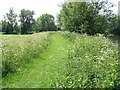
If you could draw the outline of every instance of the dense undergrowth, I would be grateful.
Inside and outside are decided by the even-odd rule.
[[[65,32],[59,32],[59,34],[53,34],[56,32],[52,32],[52,34],[46,33],[42,33],[34,35],[21,37],[22,36],[7,36],[3,37],[3,62],[2,60],[3,66],[3,75],[5,76],[9,73],[13,72],[18,71],[26,64],[30,62],[32,62],[33,58],[37,58],[40,54],[45,48],[47,44],[47,40],[49,40],[49,44],[51,42],[48,36],[50,35],[54,35],[54,38],[58,36],[59,43],[54,40],[52,36],[52,41],[53,39],[51,49],[47,49],[49,53],[48,52],[46,59],[52,54],[55,55],[49,60],[53,60],[54,62],[50,61],[49,61],[45,64],[46,66],[51,64],[51,66],[53,62],[53,67],[49,67],[48,71],[49,70],[52,70],[57,71],[57,69],[61,64],[58,65],[57,63],[55,64],[55,62],[60,62],[63,64],[63,67],[59,67],[62,69],[58,69],[61,71],[56,74],[53,73],[53,76],[47,77],[48,75],[45,76],[45,78],[49,78],[53,81],[49,84],[54,83],[51,87],[60,88],[112,88],[110,89],[117,87],[119,83],[117,80],[118,76],[118,70],[120,69],[118,66],[118,49],[117,44],[112,43],[112,41],[101,35],[95,36],[80,35],[80,34]],[[69,44],[68,41],[70,41],[70,48],[64,51],[63,47],[60,48],[62,42],[64,47],[66,43]],[[66,58],[62,58],[65,60],[61,60],[62,56],[58,58],[59,53],[64,56],[65,54]],[[42,80],[44,80],[43,77],[35,76],[38,77]],[[61,54],[61,50],[58,49],[62,49],[62,54]],[[62,40],[59,40],[61,36]],[[57,50],[55,51],[55,53],[53,49]],[[51,53],[49,50],[53,51]],[[44,81],[40,81],[43,82],[46,84]],[[48,83],[46,80],[47,84],[48,84],[49,80]],[[46,73],[48,72],[43,72]],[[36,84],[39,86],[37,83]]]
[[[39,57],[40,53],[42,53],[42,52],[45,48],[47,44],[47,41],[49,33],[45,32],[47,33],[42,33],[30,35],[6,35],[2,36],[2,67],[3,65],[2,70],[2,75],[3,77],[9,74],[10,73],[16,72],[21,70],[21,68],[25,66],[28,63],[32,62],[33,59]]]
[[[79,88],[117,88],[119,82],[117,81],[118,75],[118,70],[120,69],[118,66],[118,51],[117,44],[111,43],[113,42],[106,38],[101,35],[97,36],[93,36],[81,35],[73,33],[66,32],[61,34],[66,38],[68,38],[74,43],[69,52],[69,56],[67,66],[66,64],[65,76],[61,78],[63,78],[63,79],[59,84],[60,87]]]

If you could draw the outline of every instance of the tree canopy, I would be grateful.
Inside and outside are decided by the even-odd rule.
[[[9,13],[6,13],[5,17],[4,15],[4,20],[2,20],[2,31],[7,34],[17,33],[18,28],[17,27],[17,14],[15,14],[13,8],[10,8]]]
[[[32,28],[35,21],[33,18],[34,12],[35,11],[33,11],[22,9],[20,15],[19,14],[21,25],[21,34],[31,33],[32,32]]]
[[[97,2],[91,2],[93,1],[89,2],[67,2],[62,5],[62,8],[58,17],[58,21],[59,25],[62,30],[67,30],[72,32],[85,33],[89,34],[90,35],[95,35],[97,33],[108,34],[111,30],[112,29],[111,26],[113,18],[112,18],[114,15],[111,9],[110,11],[110,8],[114,5],[110,3],[105,1],[100,1],[100,0]]]
[[[54,16],[50,14],[42,14],[41,16],[37,18],[35,25],[35,29],[37,32],[44,31],[55,31],[56,29],[55,23],[54,20]]]

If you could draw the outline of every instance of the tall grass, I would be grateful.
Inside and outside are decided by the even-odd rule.
[[[60,81],[58,86],[61,87],[78,88],[113,88],[118,85],[117,79],[118,75],[118,69],[120,69],[118,66],[118,49],[117,45],[113,43],[109,40],[106,38],[102,36],[94,36],[80,35],[73,33],[75,34],[67,33],[62,33],[63,36],[68,38],[74,42],[72,43],[74,43],[69,52],[69,56],[67,66],[66,64],[66,69],[64,72],[64,76],[63,76],[61,81]]]
[[[9,74],[10,73],[18,71],[20,71],[23,66],[28,63],[32,62],[33,58],[35,58],[39,56],[41,52],[45,49],[46,43],[46,39],[47,41],[48,35],[50,33],[38,33],[40,34],[26,35],[3,35],[2,38],[2,67],[3,65],[2,69],[2,73],[3,77]]]
[[[94,36],[80,35],[75,33],[63,32],[59,32],[65,39],[69,39],[71,42],[71,48],[66,52],[68,56],[67,61],[66,67],[62,67],[65,69],[61,69],[61,70],[56,80],[53,74],[53,79],[52,79],[54,84],[53,86],[57,88],[113,88],[117,86],[118,86],[119,82],[117,81],[118,75],[118,71],[120,67],[118,67],[118,49],[117,44],[112,43],[110,40],[103,36],[102,35]],[[3,61],[2,59],[3,67],[3,74],[4,76],[12,72],[19,71],[26,64],[32,62],[33,58],[35,58],[39,56],[41,52],[45,49],[46,45],[46,40],[48,40],[49,33],[39,33],[41,34],[37,34],[28,36],[3,36],[3,47],[2,45],[3,53],[2,51],[3,57]],[[51,32],[54,33],[56,32]]]

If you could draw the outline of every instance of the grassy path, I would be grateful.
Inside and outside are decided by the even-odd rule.
[[[49,39],[50,44],[48,46],[47,50],[42,53],[40,58],[34,60],[33,63],[27,65],[27,67],[25,68],[20,72],[13,74],[10,75],[10,76],[3,78],[3,87],[7,87],[18,88],[18,87],[23,88],[40,88],[45,87],[43,88],[55,87],[55,84],[59,78],[60,73],[62,73],[65,66],[66,60],[67,60],[66,58],[68,57],[68,53],[67,52],[70,47],[71,43],[71,42],[63,38],[61,35],[57,34],[54,34],[50,36],[50,41]]]

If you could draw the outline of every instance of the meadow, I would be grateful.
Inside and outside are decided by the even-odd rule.
[[[43,32],[45,33],[41,33],[30,35],[23,35],[25,36],[19,35],[5,35],[1,37],[3,38],[2,45],[2,63],[3,87],[6,88],[114,88],[119,85],[118,76],[118,70],[120,69],[118,66],[118,49],[117,44],[112,43],[112,41],[101,35],[91,36],[89,36],[85,34],[83,35],[74,33],[66,32],[47,32],[49,33]]]
[[[46,33],[48,32],[44,33],[29,35],[3,35],[2,38],[2,66],[3,64],[2,71],[2,75],[3,77],[9,74],[10,73],[17,72],[15,71],[20,71],[22,67],[24,67],[25,64],[32,62],[33,57],[34,58],[37,58],[43,50],[45,47],[45,41],[46,41],[48,37],[48,33]]]

